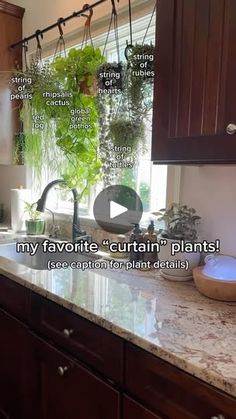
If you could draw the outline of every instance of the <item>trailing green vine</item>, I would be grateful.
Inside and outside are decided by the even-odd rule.
[[[25,157],[26,163],[33,168],[36,175],[40,177],[42,167],[46,165],[51,174],[55,173],[65,179],[69,187],[77,187],[81,192],[81,196],[88,191],[90,186],[97,182],[101,177],[101,163],[98,155],[99,137],[98,110],[94,87],[94,79],[97,69],[104,61],[99,49],[95,49],[91,46],[87,46],[82,49],[71,49],[67,57],[57,57],[53,63],[43,63],[33,60],[29,68],[23,73],[19,73],[14,76],[22,79],[14,87],[19,90],[20,82],[24,87],[24,95],[28,94],[29,100],[23,100],[21,116],[24,123],[25,141]]]

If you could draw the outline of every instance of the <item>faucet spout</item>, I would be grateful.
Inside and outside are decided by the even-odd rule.
[[[73,188],[75,189],[71,189],[73,195],[74,207],[73,215],[72,234],[72,241],[74,242],[79,236],[83,236],[87,233],[83,231],[82,232],[80,227],[79,212],[78,200],[79,196],[77,189]],[[58,184],[62,184],[66,185],[66,182],[62,179],[58,179],[51,182],[47,185],[43,191],[41,196],[37,202],[37,211],[42,212],[44,212],[48,193],[54,186]]]

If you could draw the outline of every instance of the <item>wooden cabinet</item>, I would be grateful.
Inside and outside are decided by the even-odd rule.
[[[7,314],[2,310],[0,310],[0,331],[1,335],[0,358],[0,419],[25,419],[27,415],[28,404],[29,398],[27,392],[28,387],[27,383],[28,377],[27,363],[28,357],[28,331],[21,323]]]
[[[236,163],[236,127],[227,127],[232,123],[236,125],[236,41],[236,0],[158,0],[157,5],[156,72],[154,102],[152,160],[161,163]]]
[[[30,315],[30,291],[29,289],[18,284],[12,280],[7,278],[0,274],[0,308],[2,308],[11,314],[19,319],[28,323]]]
[[[125,360],[126,364],[125,378],[126,388],[129,394],[141,401],[153,411],[171,419],[208,419],[212,418],[227,419],[235,419],[236,407],[236,403],[235,399],[221,392],[198,379],[192,376],[162,360],[130,344],[126,344]]]
[[[32,348],[34,355],[34,370],[36,387],[35,388],[35,393],[38,397],[34,409],[35,413],[33,417],[41,419],[120,419],[120,397],[119,393],[69,357],[63,354],[47,343],[37,337],[32,335]]]
[[[236,399],[230,396],[134,345],[116,337],[107,331],[39,295],[7,278],[0,276],[0,330],[1,334],[0,357],[0,419],[157,419],[208,419],[212,418],[235,419]],[[111,360],[113,353],[115,365],[112,369]]]
[[[31,324],[35,330],[69,352],[74,356],[90,366],[103,375],[117,383],[121,383],[123,378],[123,359],[124,343],[122,339],[100,327],[62,307],[33,293],[32,295]]]
[[[24,12],[23,8],[13,5],[5,1],[0,0],[0,118],[1,122],[0,139],[0,164],[11,164],[13,155],[13,143],[14,133],[19,132],[20,126],[18,109],[14,109],[20,104],[15,101],[11,101],[10,96],[9,80],[14,67],[22,65],[22,48],[16,48],[12,50],[8,49],[11,44],[22,38],[22,19]]]
[[[123,404],[123,419],[163,419],[159,416],[158,416],[151,412],[143,406],[131,399],[127,397],[124,397]]]

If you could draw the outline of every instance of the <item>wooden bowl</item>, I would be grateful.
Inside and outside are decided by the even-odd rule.
[[[236,302],[236,280],[222,280],[207,276],[203,274],[203,270],[204,266],[201,266],[193,269],[193,275],[195,284],[199,292],[208,297],[214,299],[227,302],[227,301]]]

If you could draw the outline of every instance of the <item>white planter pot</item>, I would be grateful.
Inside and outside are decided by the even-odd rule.
[[[179,240],[164,239],[168,241],[165,246],[160,246],[159,259],[162,262],[171,261],[169,262],[174,262],[178,260],[181,261],[186,261],[187,259],[189,265],[188,269],[177,268],[171,269],[173,268],[164,268],[160,271],[163,277],[172,280],[177,281],[181,281],[192,280],[193,276],[192,272],[194,268],[198,266],[200,261],[200,253],[178,253],[173,256],[171,254],[171,244]],[[162,237],[159,237],[159,241],[160,239]]]

